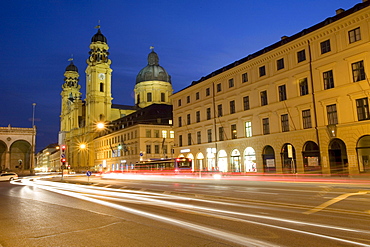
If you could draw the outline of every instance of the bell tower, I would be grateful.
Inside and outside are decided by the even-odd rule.
[[[98,32],[92,37],[90,47],[89,58],[87,59],[86,78],[86,127],[90,130],[96,122],[103,121],[107,121],[111,120],[111,107],[112,103],[111,90],[111,77],[112,69],[110,68],[111,60],[107,57],[109,56],[107,41],[106,37],[101,33],[100,26],[98,26]]]
[[[62,99],[61,106],[61,122],[60,131],[64,132],[68,132],[74,129],[79,128],[80,114],[79,110],[81,105],[81,94],[80,90],[81,86],[78,84],[79,78],[78,68],[73,64],[73,60],[70,58],[70,64],[66,68],[64,75],[64,83],[62,86],[62,90],[61,95]]]

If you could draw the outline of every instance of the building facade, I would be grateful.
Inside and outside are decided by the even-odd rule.
[[[89,55],[85,72],[86,76],[86,93],[84,101],[81,97],[78,68],[71,62],[66,68],[64,75],[64,84],[62,85],[61,100],[60,130],[58,143],[66,148],[60,155],[62,165],[77,171],[88,170],[116,170],[116,164],[120,167],[123,160],[133,164],[141,158],[140,154],[144,152],[141,148],[141,132],[142,122],[134,120],[137,113],[143,114],[147,112],[149,107],[154,104],[170,106],[169,98],[173,91],[170,77],[164,68],[159,65],[159,58],[154,49],[149,53],[147,66],[142,69],[137,76],[134,90],[135,94],[135,106],[112,104],[111,80],[112,72],[107,39],[101,32],[100,27],[97,32],[91,39]],[[130,141],[134,138],[127,133],[135,133],[135,144],[130,144],[128,152],[113,151],[121,143]],[[117,128],[115,121],[124,122],[128,119],[140,125],[130,125],[130,130],[122,126]],[[151,127],[158,124],[160,129],[165,127],[169,131],[173,123],[150,121]],[[163,109],[167,111],[166,119],[172,113],[172,107]],[[151,158],[150,154],[145,158]],[[119,133],[114,132],[119,129]],[[109,166],[105,164],[115,164]]]
[[[29,174],[33,172],[34,164],[34,155],[36,136],[36,127],[30,128],[25,128],[11,127],[10,125],[7,127],[0,127],[0,171],[12,171],[16,172],[20,174]]]
[[[370,119],[368,99],[370,92],[369,80],[370,50],[370,1],[364,1],[347,10],[339,9],[334,16],[289,37],[285,36],[278,42],[213,72],[180,91],[172,95],[176,153],[195,160],[193,169],[248,173],[311,173],[334,174],[357,174],[370,172]]]

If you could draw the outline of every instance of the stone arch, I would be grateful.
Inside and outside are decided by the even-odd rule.
[[[348,159],[346,150],[346,146],[344,142],[340,139],[336,138],[329,143],[329,148],[328,150],[329,154],[330,170],[331,174],[339,174],[343,175],[348,174]]]
[[[295,149],[293,145],[289,143],[285,143],[282,148],[281,151],[281,157],[282,167],[283,173],[295,173],[297,172],[296,161],[296,156]]]
[[[5,142],[1,140],[0,141],[0,171],[1,171],[5,170],[6,166],[6,154],[8,150],[8,148]]]
[[[356,147],[357,158],[358,160],[359,172],[365,172],[369,173],[370,171],[370,135],[366,135],[359,138]]]
[[[9,152],[10,152],[10,160],[9,169],[12,170],[16,171],[17,169],[21,171],[30,169],[31,165],[31,154],[32,152],[30,143],[24,140],[17,140],[11,144]]]
[[[276,166],[274,149],[269,145],[268,145],[263,148],[262,156],[263,160],[263,166],[264,172],[269,173],[276,173]]]
[[[321,173],[322,172],[320,160],[320,152],[319,147],[315,142],[311,141],[307,141],[304,145],[302,151],[303,163],[304,167],[304,171],[309,173],[310,172],[317,172]]]

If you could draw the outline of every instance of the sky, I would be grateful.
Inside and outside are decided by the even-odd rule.
[[[79,68],[82,98],[85,98],[85,72],[91,38],[98,31],[93,28],[100,23],[102,33],[106,37],[112,62],[112,95],[114,104],[134,105],[133,91],[137,74],[147,63],[147,56],[150,52],[149,46],[153,46],[160,59],[159,63],[171,76],[174,92],[179,91],[212,72],[278,41],[283,36],[290,36],[335,15],[335,10],[342,8],[347,10],[362,0],[227,0],[82,0],[12,0],[2,2],[0,13],[1,18],[0,59],[0,127],[18,127],[31,128],[33,119],[37,128],[36,151],[40,151],[49,144],[58,142],[58,138],[61,104],[61,93],[65,69],[69,64],[68,59],[73,56],[74,64]]]

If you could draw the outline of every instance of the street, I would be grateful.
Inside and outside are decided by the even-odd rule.
[[[321,179],[298,179],[293,177],[275,178],[257,177],[235,177],[216,179],[209,177],[199,177],[126,176],[116,179],[88,178],[84,176],[66,177],[61,184],[61,177],[44,179],[25,179],[11,183],[5,182],[0,183],[0,207],[1,217],[0,246],[185,246],[370,246],[370,188],[367,180]]]

